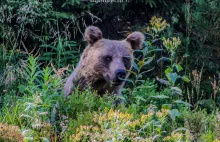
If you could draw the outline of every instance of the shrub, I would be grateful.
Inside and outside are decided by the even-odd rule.
[[[23,136],[21,133],[21,131],[19,127],[17,126],[9,125],[1,123],[0,124],[0,141],[4,141],[17,142],[22,142],[24,137]]]

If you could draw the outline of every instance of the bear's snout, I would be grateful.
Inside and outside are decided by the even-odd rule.
[[[115,72],[116,78],[116,82],[123,82],[126,76],[126,70],[122,69],[117,69]]]

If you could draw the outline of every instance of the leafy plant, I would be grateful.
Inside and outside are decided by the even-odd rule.
[[[60,37],[52,43],[48,45],[49,44],[44,44],[39,47],[44,48],[46,52],[42,54],[38,59],[46,63],[52,63],[58,67],[58,68],[63,67],[65,67],[67,63],[76,64],[78,60],[77,59],[80,52],[75,48],[77,45],[75,41],[68,41],[67,39],[63,39]],[[69,62],[70,59],[73,62]]]
[[[55,76],[51,76],[51,71],[47,66],[43,71],[39,70],[39,65],[36,58],[30,56],[26,65],[23,72],[27,82],[18,86],[20,93],[24,95],[13,104],[12,108],[10,110],[7,106],[2,110],[8,114],[4,116],[2,122],[10,120],[9,122],[13,124],[17,124],[23,127],[28,129],[24,138],[25,139],[31,139],[35,140],[50,139],[57,138],[53,137],[54,129],[49,122],[50,120],[51,111],[55,105],[59,97],[60,91],[59,89],[61,84],[61,78]],[[39,130],[42,133],[38,133]]]

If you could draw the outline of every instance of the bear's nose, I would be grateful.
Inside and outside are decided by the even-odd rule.
[[[121,69],[117,69],[115,73],[117,80],[117,82],[123,82],[123,78],[124,80],[126,76],[126,70]]]

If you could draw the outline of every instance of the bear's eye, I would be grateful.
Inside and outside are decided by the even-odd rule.
[[[104,60],[107,62],[108,62],[112,61],[112,57],[110,56],[104,56]]]

